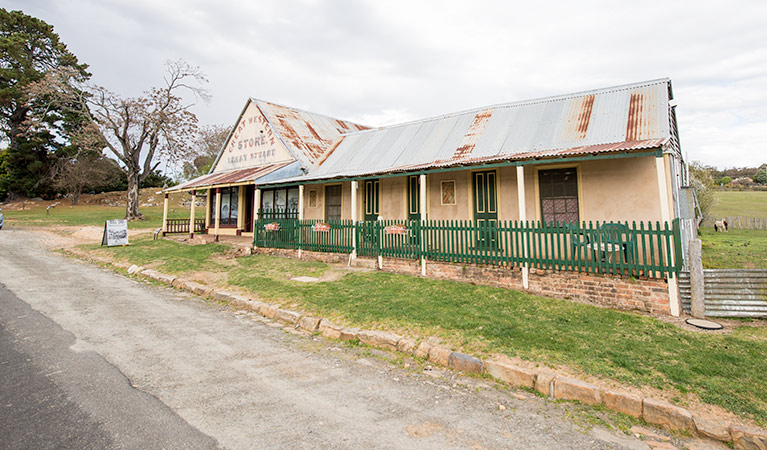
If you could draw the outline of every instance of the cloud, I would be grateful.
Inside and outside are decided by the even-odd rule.
[[[264,0],[253,2],[123,0],[66,2],[10,0],[11,6],[50,22],[81,60],[90,64],[96,81],[123,95],[135,95],[161,81],[163,60],[182,57],[208,74],[214,102],[195,108],[203,123],[233,123],[247,98],[251,96],[373,125],[383,125],[484,106],[670,76],[679,103],[678,118],[683,148],[691,159],[718,166],[757,165],[765,161],[767,134],[767,29],[763,26],[767,5],[764,1],[700,1],[693,3],[649,0],[640,4],[608,1],[565,2],[443,1]]]

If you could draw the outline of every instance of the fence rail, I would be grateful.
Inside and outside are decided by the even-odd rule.
[[[190,219],[167,219],[166,225],[167,229],[166,234],[180,233],[190,233],[189,228]],[[199,233],[203,233],[205,230],[205,219],[194,219],[194,232]]]
[[[254,235],[254,245],[260,247],[285,248],[327,252],[351,253],[354,249],[359,256],[415,259],[422,258],[432,261],[471,264],[515,266],[527,265],[532,268],[593,273],[605,273],[639,277],[665,278],[680,270],[683,263],[679,220],[674,220],[672,224],[656,222],[603,222],[591,222],[578,225],[512,221],[492,223],[450,220],[438,221],[404,221],[384,220],[353,223],[348,220],[326,221],[271,217],[257,219]]]
[[[733,216],[729,216],[721,218],[707,217],[702,221],[701,226],[706,228],[713,229],[715,221],[725,219],[728,224],[728,228],[735,229],[760,230],[767,230],[767,218],[759,217]]]

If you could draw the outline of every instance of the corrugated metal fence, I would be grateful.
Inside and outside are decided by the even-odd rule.
[[[704,269],[705,312],[706,316],[721,317],[767,317],[767,269],[762,269]],[[679,286],[683,309],[686,313],[690,314],[690,272],[679,272]]]
[[[765,230],[767,230],[767,218],[738,216],[729,216],[723,218],[727,220],[728,226],[731,229]],[[707,227],[713,229],[714,223],[717,220],[722,220],[722,218],[718,218],[706,217],[701,224],[702,227]]]

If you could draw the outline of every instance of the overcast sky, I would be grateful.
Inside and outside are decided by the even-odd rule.
[[[557,2],[376,0],[372,1],[268,0],[234,1],[126,0],[4,0],[5,6],[48,21],[81,62],[89,63],[94,82],[129,97],[161,83],[164,60],[181,58],[200,67],[208,77],[213,101],[193,107],[202,124],[233,124],[249,96],[375,126],[386,125],[489,105],[667,77],[672,79],[683,152],[691,159],[719,167],[754,166],[767,162],[767,1],[563,1]]]

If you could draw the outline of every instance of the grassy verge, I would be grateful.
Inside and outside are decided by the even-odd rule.
[[[482,355],[496,352],[554,366],[564,365],[582,373],[634,385],[694,394],[704,402],[720,406],[763,425],[767,424],[767,363],[767,327],[743,325],[729,334],[709,335],[691,332],[646,316],[531,295],[505,289],[418,278],[381,272],[349,273],[333,282],[303,283],[290,281],[290,277],[301,275],[319,276],[335,269],[325,264],[258,255],[233,260],[223,260],[209,257],[222,250],[220,246],[188,246],[167,241],[138,240],[131,247],[93,250],[138,263],[158,261],[161,269],[179,274],[186,270],[227,271],[229,284],[251,291],[266,300],[284,301],[325,317],[336,318],[361,327],[377,327],[427,335],[439,335],[459,345],[466,351]]]
[[[702,229],[700,236],[702,241],[703,263],[704,268],[710,269],[731,268],[739,268],[754,269],[758,268],[767,269],[767,230],[743,230],[731,229],[726,233],[717,233],[712,230]]]
[[[106,220],[125,218],[125,207],[117,207],[95,206],[90,205],[74,206],[60,205],[46,214],[46,209],[42,207],[30,208],[23,210],[3,210],[7,226],[12,227],[18,226],[23,227],[41,227],[61,225],[70,226],[98,226],[103,227]],[[133,229],[140,228],[160,228],[162,221],[163,207],[142,207],[139,211],[146,216],[144,221],[129,222],[129,228]],[[169,213],[169,218],[189,218],[189,209],[175,207]],[[205,212],[204,208],[197,208],[196,218],[205,218]]]
[[[717,191],[715,194],[716,201],[709,214],[718,218],[729,216],[767,217],[767,191]]]

